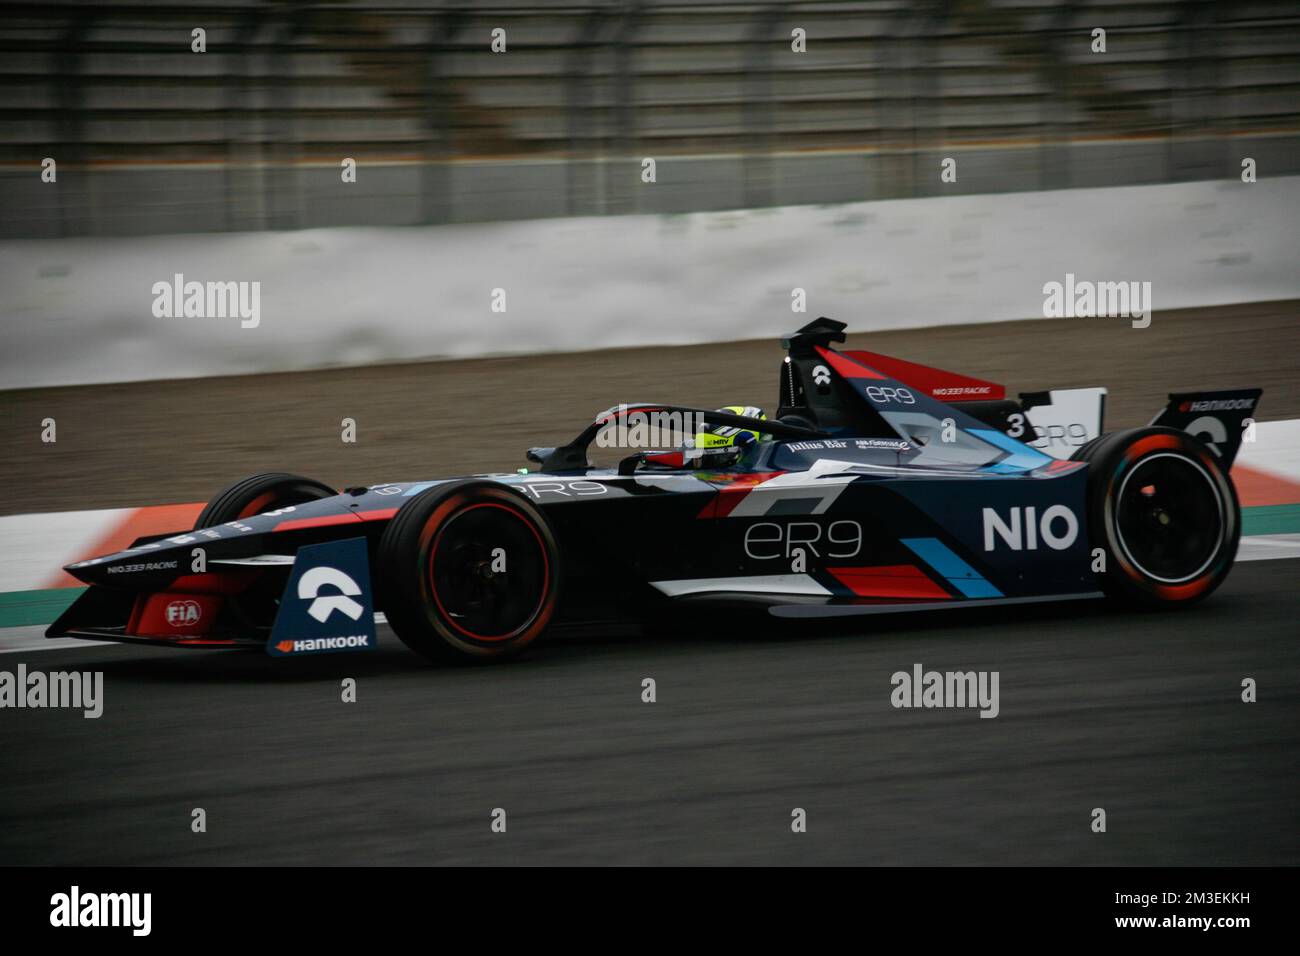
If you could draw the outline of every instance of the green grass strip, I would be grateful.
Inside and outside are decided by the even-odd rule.
[[[87,588],[81,587],[20,591],[0,594],[0,628],[37,625],[46,625],[53,622]]]

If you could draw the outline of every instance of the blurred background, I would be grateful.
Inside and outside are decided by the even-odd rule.
[[[401,0],[80,3],[0,3],[0,237],[127,235],[359,225],[392,226],[607,214],[683,212],[959,194],[1174,182],[1235,176],[1238,156],[1251,155],[1271,176],[1300,171],[1300,7],[1287,0],[1154,0],[1140,3],[947,0],[908,2],[537,2],[418,3]],[[647,190],[618,166],[655,156],[663,188]],[[50,190],[31,172],[45,155],[78,172]],[[338,189],[340,157],[356,158],[363,171],[353,189]],[[932,171],[946,155],[960,158],[959,180],[944,185]],[[206,30],[206,54],[190,50],[194,28]],[[791,54],[795,30],[804,30],[807,53]],[[1095,28],[1106,29],[1105,52],[1093,52]],[[504,30],[505,53],[490,48],[494,29]]]

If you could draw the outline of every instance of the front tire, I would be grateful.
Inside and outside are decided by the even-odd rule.
[[[1088,517],[1091,541],[1105,551],[1105,570],[1097,575],[1104,592],[1121,602],[1146,607],[1169,607],[1189,604],[1207,597],[1226,579],[1235,558],[1240,536],[1240,508],[1233,484],[1205,443],[1182,431],[1159,426],[1112,433],[1080,449],[1074,459],[1088,462]]]
[[[434,486],[405,503],[387,527],[376,551],[382,606],[392,629],[408,647],[431,660],[500,660],[521,652],[543,632],[555,611],[560,577],[559,554],[550,525],[542,513],[516,491],[494,482],[470,479]]]
[[[264,473],[251,476],[232,483],[214,496],[196,519],[194,530],[209,528],[279,508],[308,502],[334,496],[338,492],[321,482],[288,473]]]

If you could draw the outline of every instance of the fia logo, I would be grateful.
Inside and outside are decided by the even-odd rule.
[[[813,370],[812,376],[815,385],[820,386],[824,386],[829,385],[831,378],[831,374],[828,368],[824,365],[817,365]]]
[[[172,601],[165,608],[166,619],[169,626],[179,628],[188,627],[199,623],[201,616],[201,609],[198,603],[192,600]]]
[[[305,572],[298,582],[297,593],[300,599],[312,601],[306,613],[323,624],[335,610],[339,611],[355,621],[360,618],[364,610],[363,605],[351,598],[362,594],[360,586],[349,576],[336,568],[325,566],[317,566]],[[318,597],[321,588],[330,584],[342,593]]]

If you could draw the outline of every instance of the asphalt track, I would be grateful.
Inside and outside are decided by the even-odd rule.
[[[442,669],[423,664],[384,631],[377,653],[298,659],[97,645],[0,655],[0,668],[102,669],[107,703],[99,721],[68,711],[0,710],[0,864],[860,863],[865,864],[1300,864],[1300,648],[1297,643],[1299,559],[1240,563],[1223,589],[1200,607],[1162,615],[1116,612],[1097,604],[918,615],[816,630],[805,625],[753,637],[734,626],[645,637],[594,635],[549,643],[508,666]],[[974,710],[903,710],[890,707],[890,675],[918,663],[939,670],[993,669],[1000,673],[1000,717],[981,720]],[[1243,677],[1258,681],[1258,704],[1239,700]],[[340,702],[340,680],[357,679],[358,702]],[[790,832],[793,807],[808,811],[807,833]],[[1089,830],[1094,807],[1107,810],[1107,833]],[[207,811],[207,833],[190,832],[194,807]],[[507,810],[507,833],[491,833],[490,813]],[[640,701],[645,676],[657,681],[657,703]]]

